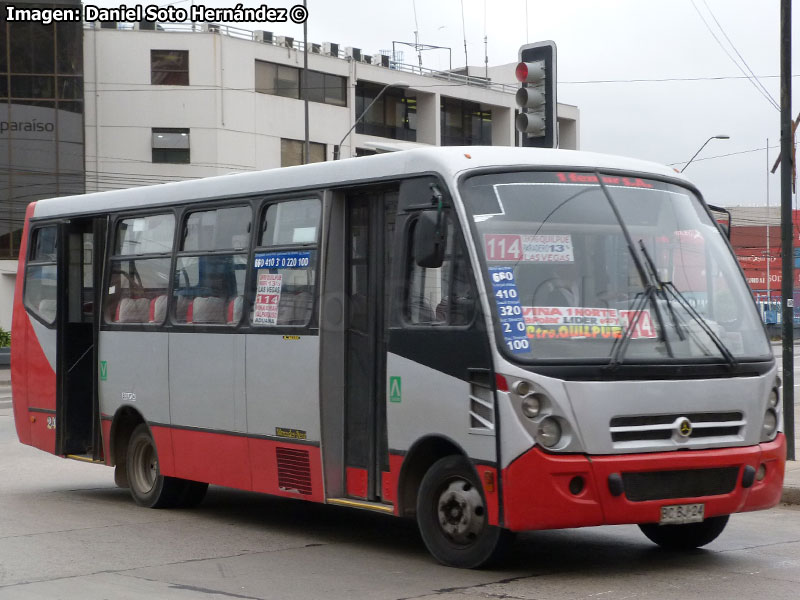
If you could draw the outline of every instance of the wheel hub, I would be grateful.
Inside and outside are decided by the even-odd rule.
[[[438,505],[438,512],[439,522],[443,532],[452,541],[461,545],[471,544],[478,536],[485,524],[485,510],[480,492],[469,482],[462,479],[458,479],[449,483],[439,496]]]
[[[151,444],[143,442],[137,445],[134,450],[135,461],[134,462],[135,468],[133,474],[133,482],[142,493],[147,493],[154,487],[158,474],[158,458]]]

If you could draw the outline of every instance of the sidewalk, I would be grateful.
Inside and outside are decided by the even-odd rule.
[[[789,461],[787,459],[783,493],[781,501],[788,504],[800,504],[800,460]],[[800,459],[800,403],[795,402],[795,454],[796,458]]]

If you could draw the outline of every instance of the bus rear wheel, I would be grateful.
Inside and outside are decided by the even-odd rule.
[[[422,538],[431,554],[441,563],[450,566],[464,568],[478,568],[498,558],[510,540],[512,533],[501,528],[489,525],[485,499],[478,479],[470,463],[462,456],[447,456],[433,464],[422,479],[417,500],[417,521]]]
[[[131,495],[136,503],[142,506],[150,508],[163,508],[172,507],[180,504],[186,491],[186,481],[161,475],[156,447],[146,424],[142,423],[134,429],[128,444],[126,468]]]
[[[663,548],[674,550],[688,550],[701,547],[715,540],[723,531],[729,519],[729,515],[708,518],[701,522],[696,523],[665,525],[652,524],[640,524],[639,527],[646,537]]]

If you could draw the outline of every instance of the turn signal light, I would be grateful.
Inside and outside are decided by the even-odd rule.
[[[483,475],[483,480],[485,492],[492,493],[495,491],[495,482],[494,473],[490,471],[486,471]]]

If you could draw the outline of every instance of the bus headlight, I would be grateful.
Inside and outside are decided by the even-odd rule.
[[[532,394],[522,399],[521,406],[522,413],[528,418],[533,419],[539,415],[542,407],[542,402],[540,396],[537,394]]]
[[[769,406],[774,408],[778,406],[779,400],[779,394],[777,388],[773,388],[771,392],[768,400]]]
[[[517,380],[512,385],[512,392],[517,395],[521,397],[526,396],[532,392],[532,387],[530,383],[524,380]]]
[[[772,408],[768,408],[765,413],[762,428],[761,441],[771,441],[775,436],[778,423],[778,417],[776,411]]]
[[[537,442],[546,447],[550,448],[556,445],[560,441],[562,433],[561,427],[556,419],[551,417],[547,417],[538,424],[536,431],[535,438]]]

